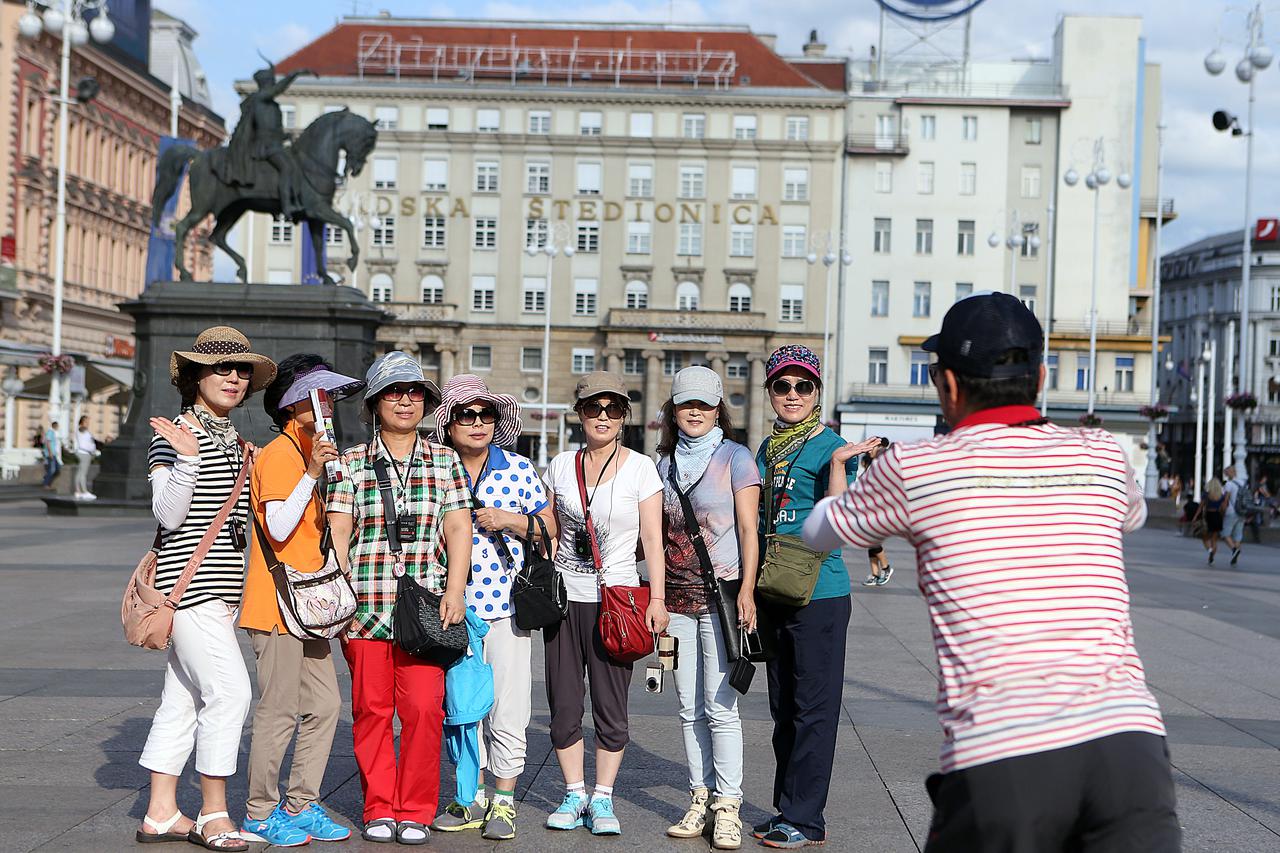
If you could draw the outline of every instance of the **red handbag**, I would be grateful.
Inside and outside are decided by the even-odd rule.
[[[596,533],[589,509],[582,449],[575,454],[575,464],[578,489],[600,592],[598,627],[604,647],[611,658],[620,663],[631,663],[646,657],[654,651],[653,637],[644,620],[649,603],[649,589],[646,583],[636,586],[606,585]]]

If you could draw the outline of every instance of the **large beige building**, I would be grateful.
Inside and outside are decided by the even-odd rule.
[[[540,427],[543,371],[549,374],[550,451],[573,439],[565,417],[578,375],[603,367],[623,374],[635,402],[629,441],[652,451],[658,433],[650,427],[676,369],[706,363],[723,373],[734,426],[754,447],[767,425],[762,362],[783,342],[822,347],[827,274],[809,255],[823,253],[839,208],[844,134],[844,62],[791,63],[776,52],[770,38],[737,26],[623,26],[349,18],[278,65],[281,71],[312,68],[319,78],[301,77],[281,100],[287,125],[301,128],[325,111],[344,106],[379,123],[379,142],[364,173],[347,181],[336,204],[357,214],[362,260],[354,276],[342,265],[349,248],[335,234],[328,239],[329,269],[385,305],[394,317],[379,333],[384,344],[416,353],[433,377],[471,371],[521,400],[527,414],[521,447],[532,454]],[[249,252],[252,280],[291,283],[301,278],[298,230],[259,216],[252,227]],[[544,324],[550,311],[551,351],[543,351]]]

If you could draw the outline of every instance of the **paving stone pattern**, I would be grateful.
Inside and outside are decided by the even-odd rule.
[[[105,851],[139,849],[131,839],[146,807],[148,775],[136,762],[159,697],[164,655],[128,647],[121,638],[116,608],[126,577],[151,538],[146,521],[114,518],[49,518],[37,502],[13,502],[0,511],[0,802],[0,851],[50,850]],[[1165,530],[1144,530],[1128,538],[1127,549],[1137,643],[1169,726],[1187,851],[1280,851],[1280,548],[1251,546],[1237,568],[1206,566],[1199,545]],[[856,586],[845,671],[844,710],[828,812],[830,851],[919,851],[931,816],[922,780],[935,768],[940,736],[933,709],[937,671],[925,611],[915,583],[912,555],[901,541],[887,548],[898,573],[889,586],[869,591]],[[549,740],[541,652],[536,650],[528,768],[518,786],[520,836],[513,842],[485,842],[473,833],[431,839],[435,849],[525,851],[598,850],[632,844],[651,851],[706,851],[707,842],[667,840],[664,829],[684,812],[686,775],[673,690],[652,697],[634,683],[631,698],[632,738],[614,794],[625,834],[622,841],[544,830],[541,822],[562,796],[562,783]],[[767,702],[762,675],[742,706],[746,745],[745,820],[767,817],[773,768]],[[360,788],[352,751],[349,702],[344,707],[322,797],[339,819],[352,824],[360,814]],[[190,816],[198,804],[198,781],[190,770],[180,787],[180,803]],[[232,816],[243,817],[244,773],[231,783]],[[386,851],[386,846],[353,841],[324,849]],[[862,558],[849,557],[855,580],[866,574]],[[452,791],[451,766],[442,767],[443,791]],[[338,656],[344,698],[349,698],[345,667]]]

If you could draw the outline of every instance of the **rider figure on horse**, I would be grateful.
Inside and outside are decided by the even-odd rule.
[[[225,174],[218,175],[227,185],[254,186],[256,181],[258,161],[267,161],[277,172],[281,216],[296,222],[303,212],[301,177],[296,165],[284,147],[285,135],[280,107],[276,100],[301,75],[319,76],[310,70],[296,70],[277,81],[274,64],[269,62],[269,66],[254,73],[253,78],[258,87],[257,91],[246,95],[241,104],[241,116],[228,145],[228,155],[224,163]]]

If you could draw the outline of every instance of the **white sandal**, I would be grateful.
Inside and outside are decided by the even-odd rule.
[[[159,822],[153,820],[150,816],[144,815],[143,824],[155,831],[151,833],[137,830],[135,836],[137,843],[162,843],[184,841],[188,841],[188,832],[169,832],[183,817],[181,809],[167,820]]]
[[[206,849],[218,851],[230,851],[236,853],[249,850],[249,846],[237,830],[222,832],[210,837],[204,835],[203,828],[210,821],[221,818],[229,818],[227,811],[220,811],[208,815],[198,814],[195,820],[195,824],[187,836],[187,840]]]

